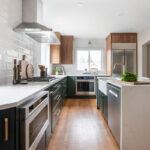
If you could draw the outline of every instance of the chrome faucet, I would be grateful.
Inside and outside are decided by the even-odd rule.
[[[123,67],[123,74],[124,74],[126,69],[125,64],[120,63],[116,63],[115,65],[114,63],[114,69],[115,69],[117,68],[115,67],[119,65]]]

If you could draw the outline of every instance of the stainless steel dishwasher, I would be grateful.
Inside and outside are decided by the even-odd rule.
[[[110,84],[108,84],[108,125],[110,129],[118,144],[120,145],[120,122],[121,118],[119,117],[121,117],[120,112],[121,114],[121,89]]]

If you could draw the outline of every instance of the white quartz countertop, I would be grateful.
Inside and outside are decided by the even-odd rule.
[[[24,85],[4,85],[0,86],[0,110],[10,108],[15,107],[26,101],[32,97],[32,96],[40,91],[44,90],[49,87],[53,85],[61,80],[65,77],[67,76],[62,76],[60,77],[61,76],[57,77],[58,78],[50,82],[29,82],[28,84]]]
[[[65,76],[90,76],[103,77],[110,77],[108,75],[104,74],[94,74],[96,75],[92,74],[69,74]],[[50,75],[56,77],[63,76],[65,75]]]
[[[130,84],[121,82],[118,80],[121,80],[121,78],[119,79],[120,78],[110,77],[98,77],[98,80],[102,80],[106,81],[106,82],[118,87],[122,88],[123,87],[134,87],[141,86],[145,87],[143,86],[150,87],[150,84],[135,85]],[[148,79],[145,80],[145,79],[140,78],[139,81],[146,81],[150,82],[150,80]]]

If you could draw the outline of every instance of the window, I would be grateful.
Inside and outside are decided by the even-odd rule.
[[[82,70],[90,68],[89,67],[89,55],[88,51],[78,51],[77,54],[77,70]]]
[[[78,50],[77,53],[77,69],[78,71],[82,71],[86,69],[89,71],[91,68],[97,68],[98,70],[102,70],[102,51],[100,50]]]

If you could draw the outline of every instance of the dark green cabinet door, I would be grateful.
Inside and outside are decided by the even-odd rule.
[[[107,94],[106,96],[103,92],[99,91],[100,93],[100,108],[103,115],[106,121],[108,120],[108,99]]]
[[[0,110],[0,150],[16,150],[15,145],[15,141],[16,135],[15,130],[16,132],[15,128],[16,124],[16,112],[15,110],[17,109],[8,109],[4,110]]]
[[[63,105],[64,105],[67,95],[67,78],[65,78],[62,82],[62,100],[63,102],[62,101]]]
[[[74,76],[70,76],[68,77],[67,78],[67,97],[75,97],[76,93],[76,77]]]
[[[105,94],[103,98],[104,106],[104,111],[103,112],[105,120],[108,121],[108,98]]]
[[[98,109],[100,109],[106,121],[108,120],[108,99],[107,95],[106,95],[102,92],[99,90],[97,92],[97,105]]]
[[[100,109],[100,104],[101,94],[99,88],[97,91],[97,109]]]

